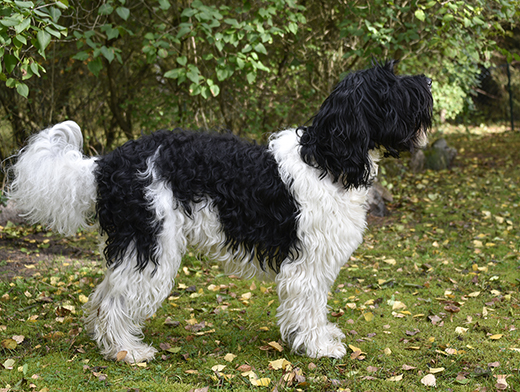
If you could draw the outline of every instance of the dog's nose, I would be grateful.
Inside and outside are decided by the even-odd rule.
[[[432,83],[432,79],[427,77],[426,79],[428,86],[430,89],[431,90]]]

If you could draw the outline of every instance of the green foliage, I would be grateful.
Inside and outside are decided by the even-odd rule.
[[[45,59],[47,50],[52,38],[59,39],[67,35],[67,29],[58,23],[63,9],[68,8],[68,0],[60,0],[50,4],[43,0],[31,1],[3,0],[0,6],[0,79],[8,88],[15,88],[22,97],[28,97],[29,89],[25,81],[36,75],[40,77],[40,72],[45,72],[45,68],[41,65],[41,61],[37,58],[36,54]]]
[[[386,1],[378,0],[365,6],[353,5],[346,8],[344,20],[340,23],[341,35],[348,42],[345,57],[354,61],[358,58],[392,58],[401,59],[403,64],[402,71],[426,71],[436,82],[440,90],[433,92],[437,97],[435,109],[437,113],[449,112],[448,118],[453,118],[463,110],[463,103],[470,89],[478,84],[476,78],[479,72],[479,66],[489,67],[493,52],[501,51],[511,58],[520,59],[517,53],[511,53],[498,47],[496,38],[504,34],[508,23],[514,23],[518,17],[519,2],[515,0],[488,1],[482,0],[441,2],[433,0],[429,1],[393,2],[389,8]]]

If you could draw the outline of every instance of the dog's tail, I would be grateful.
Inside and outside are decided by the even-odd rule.
[[[9,198],[13,200],[16,206],[31,223],[42,223],[63,234],[68,235],[75,233],[79,228],[89,227],[89,220],[94,214],[94,209],[96,198],[96,187],[94,171],[95,163],[95,158],[84,157],[81,151],[83,140],[80,128],[74,121],[66,121],[42,131],[31,138],[27,146],[20,151],[17,161],[11,168],[11,173],[14,178],[7,193]]]

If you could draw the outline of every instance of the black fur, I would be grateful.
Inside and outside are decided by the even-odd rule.
[[[417,138],[431,126],[433,102],[430,90],[431,81],[423,75],[411,76],[396,76],[393,71],[395,62],[388,62],[369,69],[349,74],[338,84],[320,108],[309,127],[301,127],[301,156],[305,162],[320,169],[323,176],[331,175],[335,183],[340,181],[346,189],[370,186],[370,167],[369,150],[383,146],[391,156],[398,156],[400,151],[412,150],[417,142]]]
[[[298,206],[279,176],[277,163],[265,146],[247,143],[232,135],[221,135],[202,133],[161,131],[127,143],[97,161],[96,175],[98,188],[97,212],[102,232],[108,235],[105,251],[108,265],[121,263],[126,249],[133,243],[137,258],[137,269],[143,270],[149,259],[157,265],[154,250],[161,227],[145,198],[144,189],[151,181],[138,174],[146,171],[147,159],[157,154],[153,159],[160,179],[166,181],[186,215],[191,216],[193,203],[210,201],[215,208],[227,239],[226,243],[222,245],[235,251],[241,246],[251,255],[278,272],[283,259],[294,257],[297,248],[296,225]]]

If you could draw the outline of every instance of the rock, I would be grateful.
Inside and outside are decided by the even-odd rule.
[[[410,164],[410,168],[413,173],[418,173],[424,170],[425,162],[426,159],[424,151],[419,149],[414,151],[411,157]]]
[[[379,183],[380,182],[375,181],[372,186],[369,190],[367,197],[367,205],[369,213],[375,216],[382,217],[388,215],[389,213],[385,202],[393,202],[393,197],[389,190]]]
[[[424,168],[426,169],[439,170],[443,170],[449,168],[452,164],[457,154],[456,148],[449,147],[445,139],[442,138],[437,140],[428,148],[424,152],[425,157]]]
[[[0,225],[4,227],[9,220],[13,223],[18,224],[26,223],[25,219],[19,215],[19,212],[12,201],[8,201],[6,206],[0,205]]]

